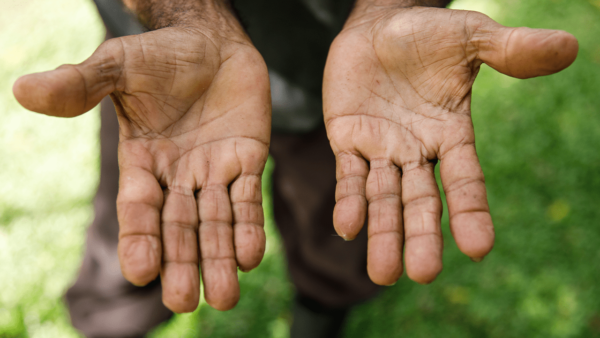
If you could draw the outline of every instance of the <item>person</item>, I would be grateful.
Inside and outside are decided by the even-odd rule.
[[[236,270],[249,271],[258,265],[266,248],[261,200],[261,175],[270,151],[276,163],[273,179],[275,220],[282,234],[291,277],[298,294],[291,336],[332,337],[339,333],[348,307],[377,295],[378,285],[393,285],[405,269],[412,281],[431,283],[442,269],[441,200],[433,171],[437,161],[447,199],[451,230],[460,250],[478,262],[493,248],[494,234],[482,172],[476,155],[470,108],[471,87],[483,62],[505,74],[522,79],[555,73],[569,66],[577,56],[577,39],[563,31],[504,27],[481,13],[443,9],[450,0],[263,0],[230,2],[223,0],[125,0],[123,4],[139,18],[147,32],[107,4],[112,0],[96,0],[109,31],[124,25],[137,34],[108,39],[83,64],[62,66],[53,71],[23,76],[14,85],[15,98],[27,109],[52,116],[71,117],[85,113],[102,101],[102,161],[100,186],[95,202],[96,217],[88,232],[87,248],[80,276],[67,295],[74,325],[90,337],[139,337],[175,312],[192,312],[198,305],[201,272],[206,302],[219,311],[233,308],[240,297]],[[341,238],[330,236],[332,224]]]

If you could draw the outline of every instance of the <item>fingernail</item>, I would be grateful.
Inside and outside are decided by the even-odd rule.
[[[470,258],[473,262],[478,263],[482,261],[483,261],[484,257],[470,257]]]
[[[346,236],[346,234],[340,231],[337,235],[343,239],[345,241],[349,241],[349,240]],[[336,236],[334,233],[332,236]]]

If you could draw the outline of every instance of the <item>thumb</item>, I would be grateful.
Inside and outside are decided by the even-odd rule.
[[[573,63],[577,56],[579,47],[577,39],[567,32],[558,30],[534,29],[524,27],[516,28],[504,27],[486,16],[482,15],[484,17],[468,22],[474,32],[471,40],[478,49],[478,58],[482,61],[500,72],[510,76],[522,79],[553,74],[565,69]]]
[[[31,74],[20,77],[13,86],[13,92],[18,102],[28,110],[48,115],[60,117],[72,117],[80,115],[92,109],[107,95],[114,91],[121,73],[122,55],[118,49],[122,48],[120,43],[110,40],[101,45],[91,57],[79,65],[63,65],[52,71]],[[113,56],[118,54],[119,58]]]

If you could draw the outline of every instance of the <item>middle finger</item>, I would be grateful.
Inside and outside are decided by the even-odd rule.
[[[434,173],[434,165],[428,162],[423,163],[414,163],[403,166],[402,185],[403,183],[402,199],[404,207],[405,234],[406,238],[405,248],[406,252],[405,260],[408,277],[419,283],[426,284],[432,282],[440,272],[442,268],[442,256],[443,244],[440,224],[442,211],[439,189],[437,185]]]
[[[368,202],[368,249],[367,268],[369,276],[374,283],[382,285],[390,285],[395,283],[402,273],[402,243],[403,239],[402,228],[402,216],[400,170],[388,159],[378,159],[370,161],[370,170],[366,185],[366,195]]]
[[[237,276],[237,263],[235,258],[232,223],[232,211],[227,186],[222,184],[212,184],[208,183],[198,194],[200,223],[199,232],[199,237],[201,260],[201,269],[203,281],[205,298],[208,304],[218,310],[228,310],[234,307],[239,299],[239,286]]]

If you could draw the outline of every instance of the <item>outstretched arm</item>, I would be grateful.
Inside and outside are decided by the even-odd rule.
[[[175,312],[193,311],[197,307],[200,287],[199,265],[201,269],[206,301],[219,310],[232,309],[239,297],[237,267],[246,272],[257,266],[262,258],[265,245],[261,199],[261,176],[268,154],[270,126],[270,94],[267,68],[225,1],[217,0],[131,0],[126,2],[152,31],[143,34],[110,40],[102,44],[90,58],[81,64],[60,66],[57,70],[24,76],[15,83],[14,93],[19,102],[30,110],[54,116],[71,117],[82,114],[94,107],[105,95],[110,95],[117,109],[120,128],[119,160],[120,170],[120,186],[117,204],[120,229],[118,249],[123,275],[134,284],[145,285],[161,274],[163,289],[163,303]]]
[[[331,46],[325,71],[324,86],[324,112],[328,135],[337,160],[337,174],[338,180],[334,224],[338,233],[346,239],[354,239],[368,216],[369,247],[368,252],[368,273],[375,283],[387,285],[395,282],[403,272],[403,259],[409,278],[424,284],[433,281],[442,269],[442,236],[440,227],[442,204],[434,173],[435,164],[439,161],[442,183],[447,199],[451,231],[461,251],[476,261],[481,260],[493,248],[494,232],[487,200],[483,174],[477,158],[470,106],[472,87],[482,62],[509,76],[524,78],[553,74],[569,66],[575,59],[578,49],[577,40],[567,32],[538,29],[504,27],[481,13],[426,7],[447,5],[448,1],[380,0],[358,0],[343,30]]]

